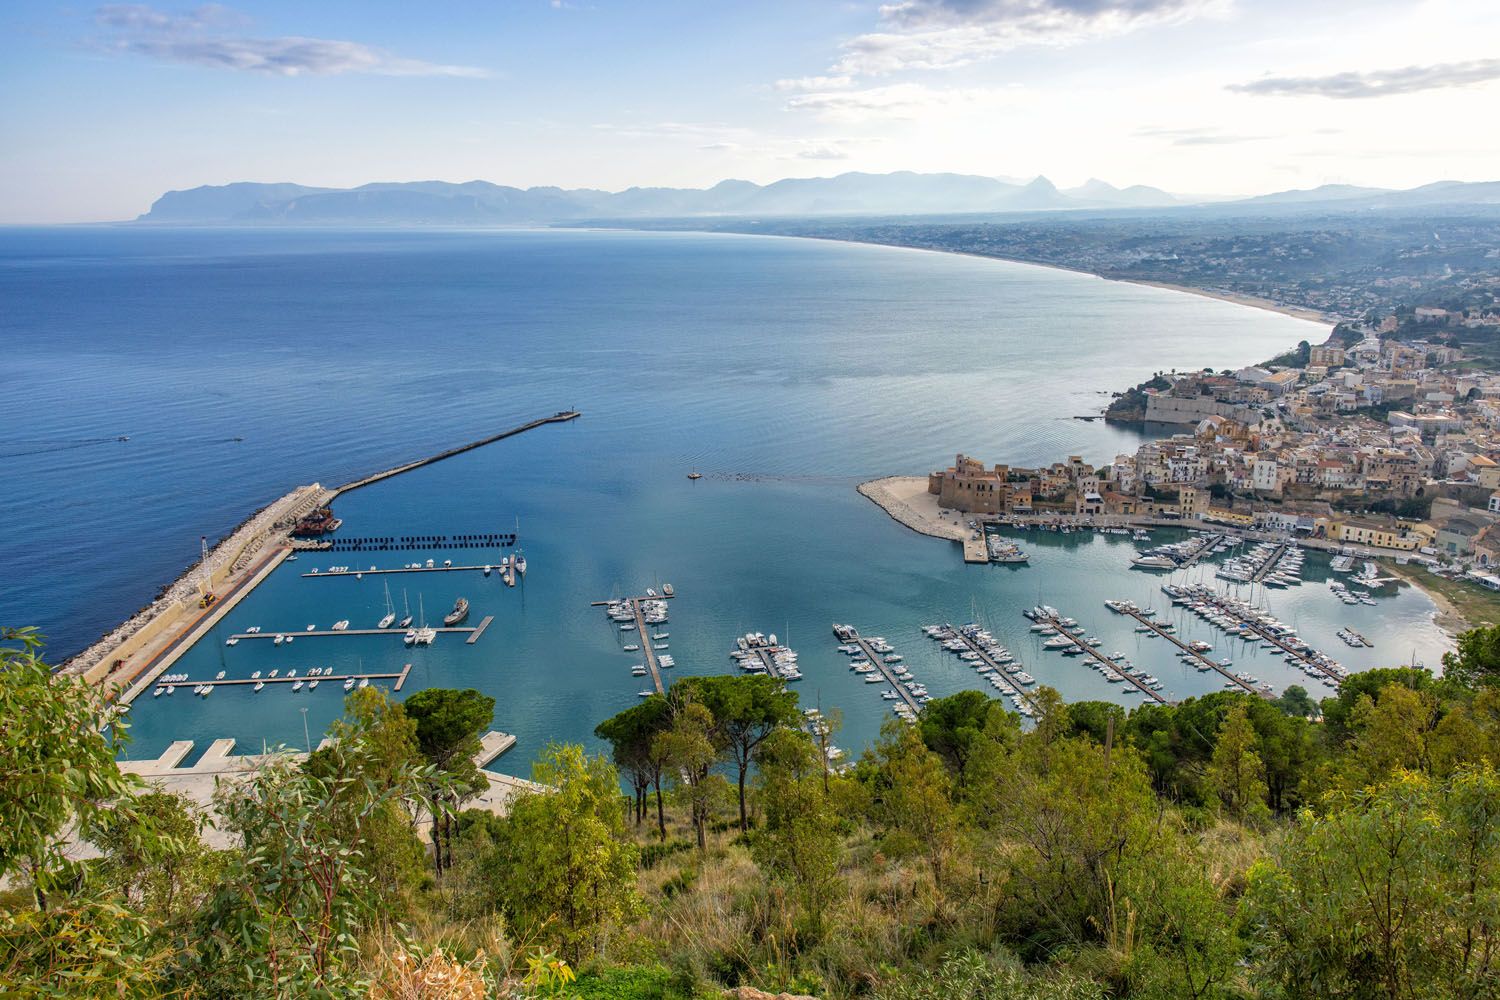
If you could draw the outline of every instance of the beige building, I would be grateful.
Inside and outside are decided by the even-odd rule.
[[[1009,466],[997,465],[989,469],[980,461],[958,454],[954,465],[945,470],[930,472],[928,479],[928,492],[938,497],[938,506],[968,513],[991,514],[1008,513],[1011,508],[1011,485],[1008,481]]]

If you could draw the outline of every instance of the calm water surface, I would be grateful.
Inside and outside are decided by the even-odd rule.
[[[920,636],[920,624],[977,617],[993,626],[1036,676],[1071,698],[1126,697],[1075,661],[1042,652],[1018,610],[1039,600],[1058,606],[1186,696],[1215,687],[1103,609],[1106,596],[1163,603],[1158,576],[1127,570],[1134,547],[1122,537],[1032,536],[1030,567],[963,567],[955,546],[909,533],[853,491],[861,479],[946,465],[957,450],[1022,465],[1078,454],[1098,464],[1137,445],[1134,433],[1071,418],[1100,409],[1108,392],[1174,366],[1237,366],[1266,358],[1322,327],[1213,300],[1023,265],[886,248],[735,236],[566,232],[304,232],[60,229],[0,231],[0,451],[8,474],[0,485],[0,621],[41,625],[57,657],[75,651],[143,604],[195,557],[199,535],[221,536],[256,508],[303,482],[339,483],[572,405],[585,415],[352,494],[338,503],[347,535],[501,532],[519,522],[531,572],[516,590],[472,573],[392,577],[393,597],[438,618],[461,593],[495,623],[475,647],[445,635],[430,650],[406,650],[395,637],[308,639],[288,647],[222,641],[250,624],[288,632],[345,618],[370,628],[384,611],[383,578],[308,580],[300,573],[354,558],[307,556],[283,566],[180,663],[196,678],[315,666],[414,671],[407,687],[475,686],[497,697],[495,724],[522,741],[502,767],[521,772],[548,739],[581,740],[641,689],[617,630],[588,602],[671,581],[679,592],[669,628],[679,673],[729,670],[732,637],[747,630],[788,633],[804,664],[801,698],[843,711],[843,744],[857,750],[877,732],[889,706],[848,672],[828,626],[837,619],[891,639],[935,695],[977,685],[973,673]],[[242,749],[303,741],[303,707],[313,739],[340,710],[340,690],[219,689],[206,701],[183,692],[136,705],[133,755],[154,755],[173,739],[236,738]],[[1278,614],[1353,667],[1438,658],[1445,643],[1421,594],[1390,591],[1376,607],[1344,607],[1317,582],[1270,597]],[[1251,651],[1225,653],[1278,687],[1302,677]],[[1374,650],[1347,651],[1332,633],[1348,623],[1375,640]],[[362,559],[385,565],[457,554],[411,552]],[[1308,578],[1326,576],[1326,565],[1310,556]]]

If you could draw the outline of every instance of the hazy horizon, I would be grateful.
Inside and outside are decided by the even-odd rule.
[[[345,188],[378,181],[481,180],[524,188],[710,187],[722,180],[833,176],[847,172],[948,172],[1023,181],[1040,175],[1067,189],[1096,176],[1121,188],[1143,183],[1186,197],[1244,197],[1335,182],[1385,188],[1500,179],[1500,144],[1481,133],[1500,85],[1500,61],[1487,47],[1500,25],[1500,7],[1475,0],[1331,2],[1312,8],[1282,0],[920,0],[816,6],[778,1],[746,7],[538,0],[476,10],[457,21],[393,3],[115,4],[77,8],[40,0],[19,0],[0,14],[0,78],[16,96],[0,114],[8,143],[0,171],[0,223],[113,221],[135,217],[163,192],[244,180]]]

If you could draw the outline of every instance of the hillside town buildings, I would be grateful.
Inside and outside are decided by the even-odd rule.
[[[943,508],[992,517],[1107,516],[1177,517],[1288,532],[1368,549],[1487,565],[1500,557],[1500,375],[1461,370],[1454,349],[1421,341],[1382,341],[1373,335],[1348,349],[1330,342],[1307,351],[1307,366],[1161,375],[1145,388],[1147,418],[1173,430],[1096,469],[1077,455],[1043,468],[991,465],[961,454],[952,467],[929,474],[928,488]]]

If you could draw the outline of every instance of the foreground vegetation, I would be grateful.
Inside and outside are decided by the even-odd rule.
[[[1274,703],[1226,692],[1171,706],[1066,705],[1042,688],[1039,721],[1029,730],[979,691],[931,702],[915,727],[893,722],[867,755],[842,772],[829,766],[821,734],[804,732],[794,696],[766,677],[685,678],[599,726],[609,757],[549,746],[533,776],[553,790],[519,797],[504,819],[464,806],[482,782],[470,761],[494,704],[476,691],[424,690],[398,705],[374,688],[353,692],[333,745],[306,758],[289,756],[217,794],[215,823],[236,836],[234,850],[208,850],[198,837],[207,819],[182,800],[134,784],[113,763],[123,723],[99,731],[95,691],[49,671],[30,632],[6,632],[0,651],[0,976],[6,996],[478,998],[484,997],[693,998],[745,986],[839,998],[1492,998],[1500,995],[1500,628],[1466,633],[1440,679],[1421,669],[1378,670],[1355,676],[1320,706],[1295,687]]]

